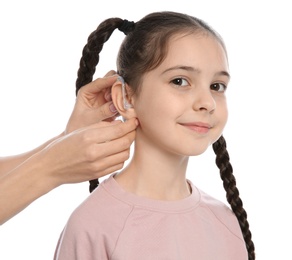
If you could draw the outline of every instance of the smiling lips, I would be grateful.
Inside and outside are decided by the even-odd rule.
[[[203,134],[208,133],[211,128],[212,127],[208,124],[200,122],[193,122],[191,123],[186,123],[180,124],[183,126],[189,129],[198,133],[202,133]]]

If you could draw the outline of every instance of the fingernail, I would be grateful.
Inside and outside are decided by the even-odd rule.
[[[106,101],[111,101],[112,99],[111,93],[109,92],[107,93],[106,93],[105,97]]]
[[[109,106],[110,110],[112,113],[116,113],[117,111],[117,110],[113,103],[112,102]]]

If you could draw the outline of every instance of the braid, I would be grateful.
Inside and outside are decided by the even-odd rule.
[[[247,220],[247,214],[243,207],[243,203],[239,196],[239,192],[236,186],[236,182],[235,178],[233,174],[233,169],[230,163],[229,159],[229,155],[226,149],[226,141],[222,135],[213,145],[213,149],[216,155],[216,164],[220,171],[220,176],[223,181],[223,185],[226,192],[226,197],[231,207],[237,218],[245,241],[248,253],[249,260],[255,260],[255,250],[254,245],[251,238],[252,237],[251,233],[249,229],[249,224]]]
[[[96,188],[97,188],[99,184],[99,180],[97,179],[94,179],[92,180],[89,181],[90,186],[89,184],[89,189],[90,193]]]
[[[87,84],[92,81],[94,73],[95,73],[96,67],[99,61],[99,55],[103,47],[104,43],[108,40],[115,29],[120,27],[123,22],[123,20],[119,18],[112,18],[106,20],[99,25],[96,30],[91,33],[88,38],[87,43],[84,47],[82,52],[82,56],[80,60],[79,67],[77,74],[76,87],[76,95],[81,87]],[[98,179],[94,179],[89,181],[90,185],[89,190],[91,193],[99,184]]]
[[[87,84],[92,81],[95,70],[97,65],[99,61],[99,55],[102,49],[104,44],[110,37],[113,32],[116,28],[120,27],[123,22],[123,20],[119,18],[112,18],[106,20],[99,25],[96,30],[91,33],[88,38],[87,43],[84,47],[82,52],[82,56],[80,60],[78,73],[77,74],[78,77],[76,81],[76,95],[79,89],[83,86]]]

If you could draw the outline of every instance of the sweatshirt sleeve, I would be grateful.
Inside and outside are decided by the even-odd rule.
[[[79,215],[75,215],[73,214],[68,221],[67,224],[60,237],[55,251],[54,260],[81,260],[79,259],[85,260],[104,259],[104,260],[108,259],[107,252],[105,245],[102,241],[97,241],[103,239],[100,237],[92,237],[92,232],[87,228],[89,227],[85,221],[79,218]]]

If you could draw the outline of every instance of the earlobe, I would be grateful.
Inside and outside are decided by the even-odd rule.
[[[114,104],[120,115],[126,119],[128,119],[136,116],[136,114],[132,104],[131,105],[131,100],[128,96],[127,94],[126,85],[123,80],[122,78],[119,78],[116,83],[112,86],[112,100]]]

